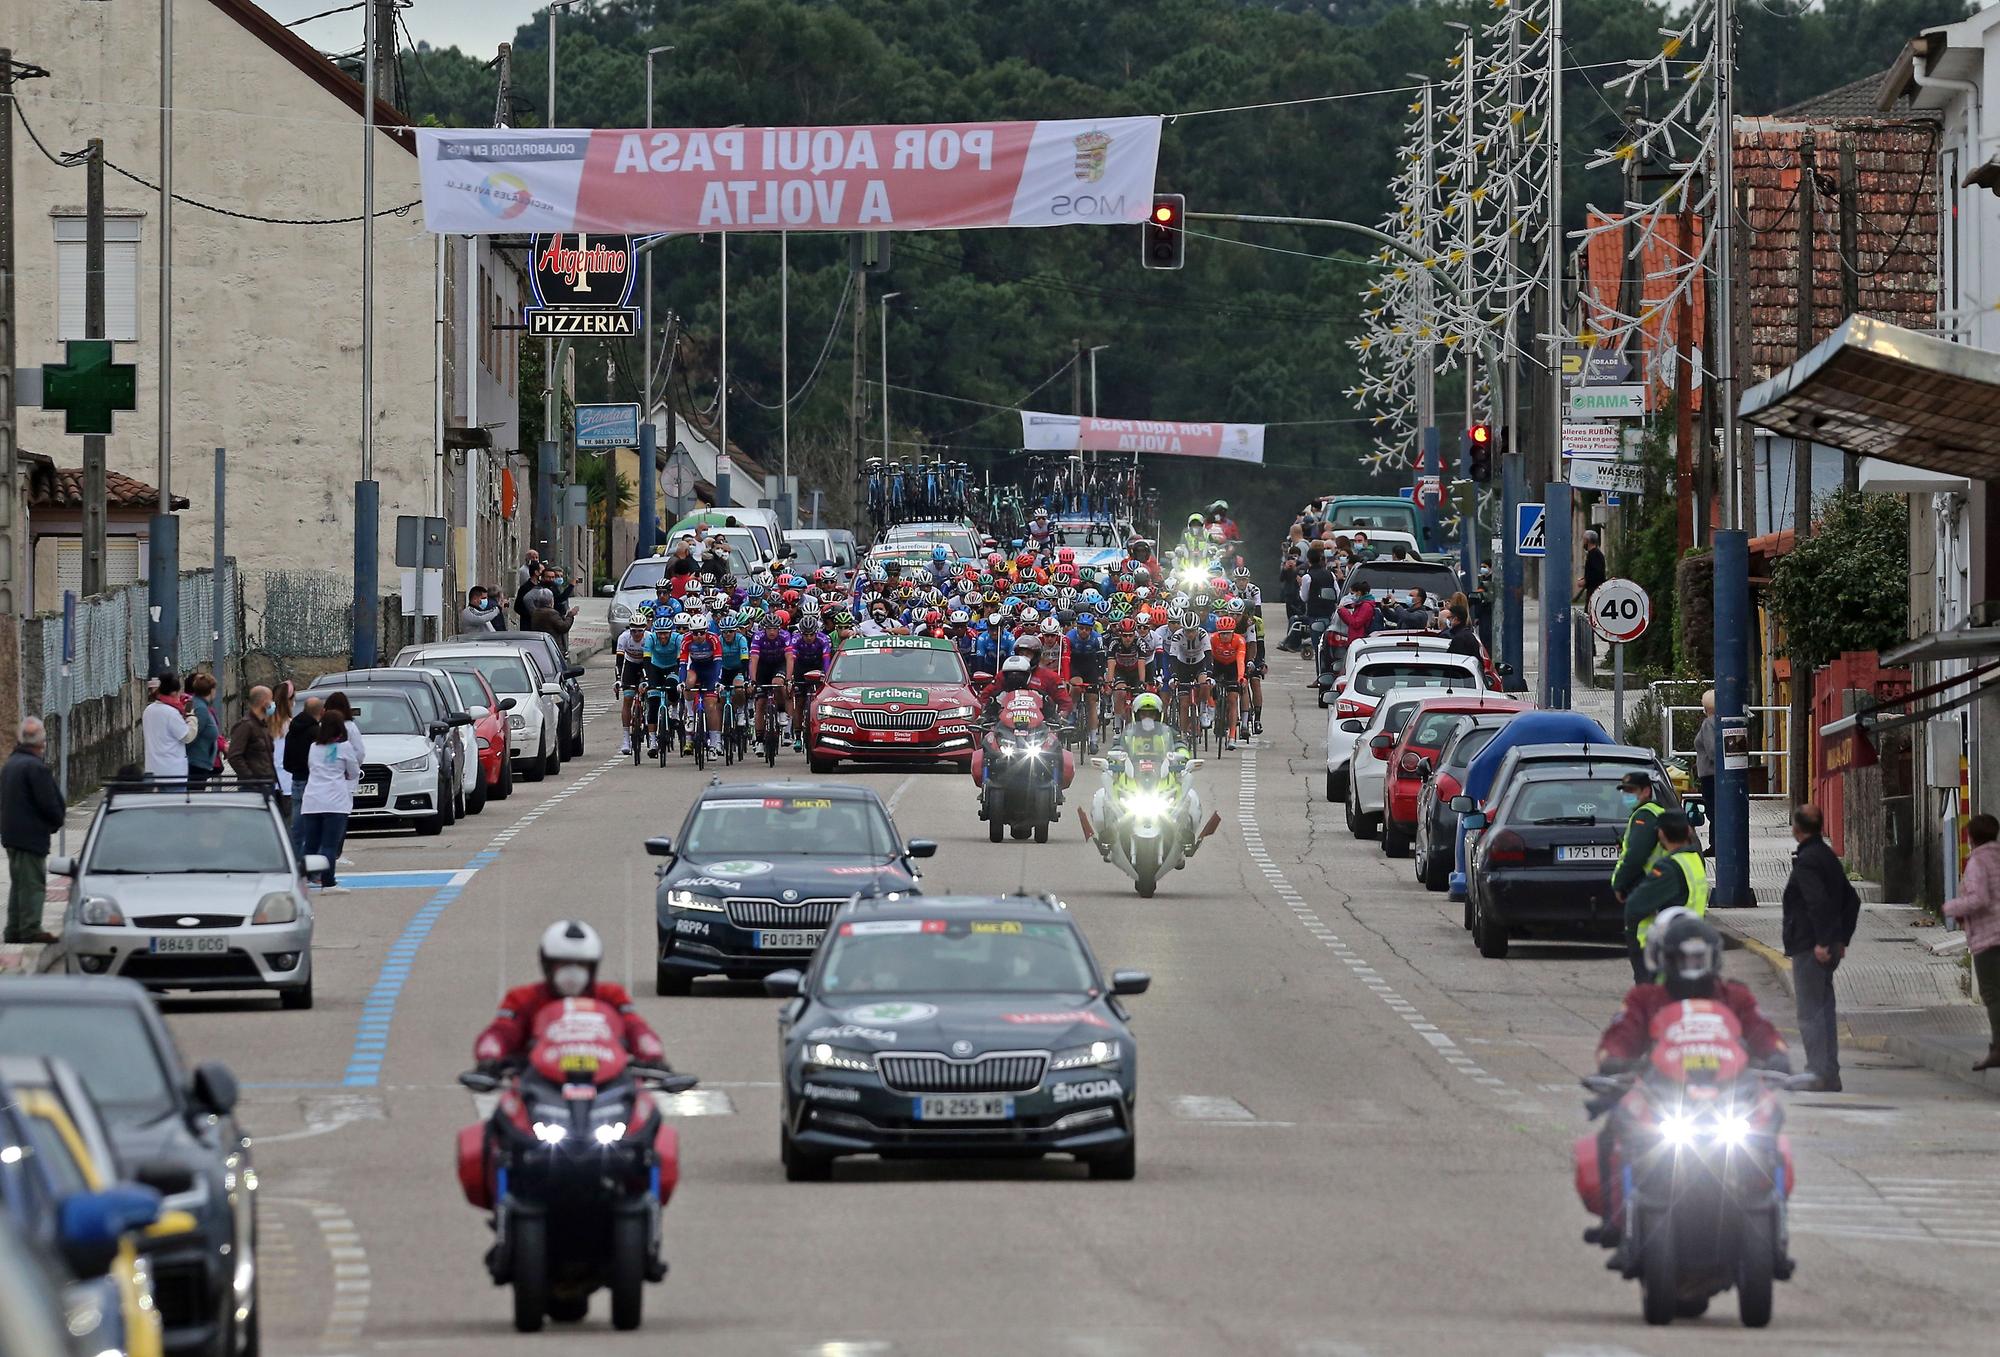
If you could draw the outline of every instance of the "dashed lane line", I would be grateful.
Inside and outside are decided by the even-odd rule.
[[[346,1207],[321,1201],[290,1198],[272,1198],[267,1205],[302,1209],[310,1214],[319,1231],[321,1244],[329,1261],[332,1297],[319,1341],[321,1349],[340,1348],[356,1343],[367,1323],[372,1296],[372,1275],[360,1235]]]
[[[1319,941],[1347,966],[1351,974],[1394,1012],[1456,1072],[1476,1085],[1513,1098],[1522,1097],[1504,1081],[1490,1073],[1394,988],[1375,968],[1327,925],[1290,882],[1268,851],[1257,818],[1257,749],[1248,747],[1241,751],[1237,818],[1248,856],[1271,888],[1308,934]]]

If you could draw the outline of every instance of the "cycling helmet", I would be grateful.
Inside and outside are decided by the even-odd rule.
[[[1675,1000],[1712,997],[1721,978],[1723,948],[1720,935],[1698,915],[1678,907],[1663,911],[1652,921],[1646,947],[1646,963]]]
[[[1227,634],[1233,634],[1236,628],[1236,619],[1226,615],[1217,620],[1217,632]]]
[[[654,615],[652,628],[655,633],[671,633],[675,628],[674,614],[662,612]]]
[[[968,612],[963,609],[955,609],[949,615],[948,621],[953,625],[968,625],[971,619]]]
[[[558,995],[566,998],[579,996],[591,987],[603,956],[603,947],[600,937],[590,925],[577,920],[566,920],[550,925],[541,936],[539,958],[545,980]]]
[[[1032,625],[1039,621],[1040,615],[1033,607],[1024,605],[1020,611],[1021,622]]]
[[[1059,549],[1058,554],[1058,561],[1064,564],[1074,564],[1076,554],[1074,548],[1064,547]]]
[[[1205,520],[1202,514],[1197,512],[1189,515],[1187,521],[1187,526],[1191,528],[1199,528],[1203,526]]]
[[[1040,651],[1042,642],[1039,634],[1031,631],[1022,635],[1016,640],[1015,647],[1017,655],[1025,653],[1032,655]]]
[[[1245,609],[1244,600],[1237,598],[1231,598],[1225,605],[1227,612],[1231,615],[1231,619],[1244,613]]]
[[[782,630],[790,626],[792,619],[790,614],[781,609],[773,612],[770,619],[771,623]],[[802,630],[806,629],[803,625]]]
[[[1085,627],[1090,627],[1095,625],[1095,618],[1092,613],[1088,611],[1079,613],[1076,619],[1077,625]]]
[[[1060,624],[1056,618],[1050,617],[1043,620],[1041,624],[1042,635],[1049,636],[1058,635],[1061,630]]]
[[[1130,616],[1119,619],[1118,630],[1121,636],[1130,637],[1136,635],[1137,624]]]
[[[671,594],[672,585],[670,580],[664,577],[654,585],[656,593]]]
[[[1233,571],[1233,578],[1240,581],[1247,581],[1250,577],[1250,572],[1247,566],[1240,565]]]
[[[820,624],[819,613],[809,608],[798,617],[798,628],[801,633],[811,633],[817,631]]]

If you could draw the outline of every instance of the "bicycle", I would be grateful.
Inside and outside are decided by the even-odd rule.
[[[725,755],[727,763],[748,762],[751,709],[746,680],[739,676],[726,692],[723,725]]]
[[[688,741],[691,746],[697,771],[704,770],[708,757],[706,688],[698,684],[694,687],[692,703],[688,713],[687,727],[689,732]]]
[[[755,702],[756,708],[756,738],[763,750],[767,767],[774,766],[779,742],[779,730],[777,716],[777,700],[778,684],[765,683],[757,686]]]
[[[648,726],[647,719],[650,686],[642,680],[630,695],[631,705],[626,728],[626,736],[631,748],[635,767],[641,766],[644,756]]]

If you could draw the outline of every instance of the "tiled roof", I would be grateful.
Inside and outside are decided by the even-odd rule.
[[[31,509],[80,509],[83,504],[83,471],[79,468],[57,466],[36,454],[24,453],[22,459],[29,467],[29,500]],[[107,507],[111,510],[156,510],[159,498],[157,487],[120,472],[106,470]],[[176,494],[174,500],[176,508],[187,508],[190,501]]]
[[[1775,111],[1768,116],[1773,119],[1820,122],[1858,118],[1875,119],[1883,116],[1878,102],[1885,76],[1876,72]]]

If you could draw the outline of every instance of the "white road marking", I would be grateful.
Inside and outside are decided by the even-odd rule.
[[[887,803],[887,809],[892,818],[900,800],[906,791],[912,784],[916,775],[912,774],[904,778],[893,791]]]
[[[1188,1120],[1254,1120],[1256,1115],[1235,1099],[1225,1097],[1187,1095],[1170,1100],[1174,1115]]]
[[[1304,929],[1343,962],[1357,979],[1403,1020],[1456,1071],[1482,1087],[1519,1099],[1520,1095],[1462,1053],[1457,1042],[1428,1022],[1420,1011],[1401,996],[1377,971],[1324,923],[1291,884],[1268,852],[1256,819],[1257,791],[1257,750],[1245,749],[1240,760],[1238,824],[1248,855]]]
[[[344,1207],[320,1201],[286,1198],[268,1198],[267,1206],[304,1208],[311,1215],[331,1260],[333,1296],[319,1342],[321,1349],[356,1343],[367,1321],[372,1293],[372,1279],[356,1226]]]
[[[1791,1225],[1794,1233],[2000,1248],[2000,1224],[1992,1224],[2000,1210],[2000,1181],[1975,1180],[1879,1178],[1820,1190],[1806,1184],[1790,1204]]]
[[[300,1140],[326,1134],[358,1121],[385,1119],[380,1098],[371,1095],[329,1094],[309,1098],[305,1110],[306,1125],[301,1129],[283,1133],[256,1136],[253,1143],[264,1144]]]

